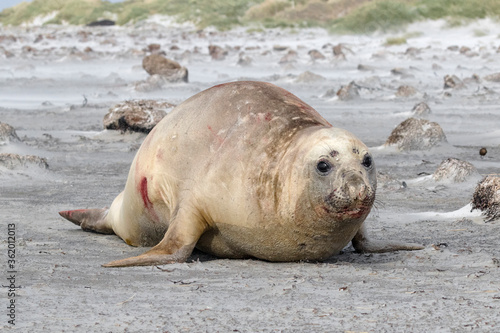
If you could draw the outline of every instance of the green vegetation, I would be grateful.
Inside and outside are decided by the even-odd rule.
[[[293,27],[297,28],[316,26],[326,27],[337,33],[370,33],[376,31],[398,31],[410,23],[427,19],[446,19],[450,26],[459,25],[474,19],[489,17],[500,19],[500,0],[252,0],[127,0],[122,3],[110,3],[104,0],[34,0],[0,12],[0,23],[4,25],[17,25],[29,22],[40,16],[55,15],[48,23],[53,24],[68,23],[78,25],[86,24],[99,19],[113,19],[119,24],[133,23],[144,19],[153,14],[161,14],[171,16],[179,22],[192,22],[199,28],[214,26],[220,30],[225,30],[237,26],[246,25],[255,29],[274,27]]]
[[[439,19],[446,19],[449,25],[453,26],[461,24],[471,19],[476,19],[490,17],[497,19],[500,18],[500,1],[496,0],[410,0],[406,1],[398,0],[375,0],[375,1],[363,4],[343,17],[332,21],[330,27],[333,31],[340,32],[369,33],[380,30],[385,31],[397,30],[412,22],[428,19],[434,20]]]
[[[342,32],[367,33],[381,30],[383,31],[394,30],[414,21],[417,19],[417,15],[416,9],[405,2],[392,0],[376,1],[368,3],[355,10],[346,16],[333,21],[331,28],[335,31]]]
[[[60,24],[64,22],[71,24],[78,25],[85,24],[98,19],[112,18],[112,12],[119,6],[99,0],[89,0],[85,1],[77,0],[35,0],[30,3],[22,3],[15,7],[4,10],[0,14],[0,22],[5,25],[18,25],[25,22],[29,22],[37,17],[50,15],[52,13],[56,13],[55,17],[47,23],[56,24]]]
[[[241,19],[249,8],[262,0],[255,0],[251,2],[244,0],[215,0],[211,1],[201,0],[128,0],[122,3],[112,3],[102,0],[35,0],[30,3],[23,3],[17,6],[5,10],[0,13],[0,23],[7,25],[19,25],[25,22],[33,21],[36,17],[43,16],[56,12],[56,16],[47,23],[54,24],[68,23],[78,25],[87,24],[98,19],[114,19],[119,24],[123,24],[140,21],[154,14],[162,14],[172,16],[180,22],[194,22],[200,29],[209,26],[214,26],[222,31],[238,25],[242,25]]]
[[[406,44],[407,42],[406,38],[402,37],[389,37],[391,38],[387,38],[385,44],[386,46],[397,45]]]

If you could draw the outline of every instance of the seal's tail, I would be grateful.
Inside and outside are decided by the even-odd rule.
[[[59,215],[75,224],[79,226],[86,231],[91,231],[106,234],[115,234],[110,224],[107,222],[106,218],[108,211],[107,207],[102,209],[83,209],[63,211],[59,212]]]

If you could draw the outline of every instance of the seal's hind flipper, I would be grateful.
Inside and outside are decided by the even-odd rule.
[[[85,231],[91,231],[99,233],[108,234],[115,234],[112,228],[106,220],[108,209],[104,208],[102,209],[83,209],[64,211],[59,212],[59,215],[77,225],[81,227]]]
[[[356,251],[362,253],[379,253],[396,251],[401,250],[407,251],[420,250],[424,249],[423,245],[412,243],[406,243],[394,241],[380,241],[368,239],[366,235],[366,230],[363,223],[363,225],[352,240],[352,244]]]

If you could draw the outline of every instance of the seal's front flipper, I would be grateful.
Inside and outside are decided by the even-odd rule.
[[[140,266],[148,266],[169,264],[179,262],[185,262],[191,254],[199,239],[207,228],[207,224],[193,216],[191,218],[183,218],[179,215],[173,219],[162,241],[150,250],[138,256],[120,260],[113,261],[102,266],[105,267],[117,267]]]
[[[383,241],[371,240],[367,238],[366,234],[366,230],[363,224],[352,240],[353,246],[357,252],[364,253],[378,253],[395,251],[400,250],[404,250],[408,251],[425,249],[422,245],[413,243],[406,243],[390,241]]]
[[[84,209],[64,211],[59,212],[59,215],[77,225],[81,227],[85,231],[91,231],[106,234],[115,234],[112,228],[106,220],[108,209],[104,208],[102,209]]]
[[[187,245],[183,246],[175,252],[171,254],[167,254],[164,250],[159,249],[155,247],[141,255],[124,259],[113,261],[101,266],[106,267],[119,267],[142,266],[149,266],[169,264],[174,263],[181,262],[185,262],[192,252],[196,244],[196,243],[191,245]]]

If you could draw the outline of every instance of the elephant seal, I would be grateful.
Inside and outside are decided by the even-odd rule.
[[[362,252],[376,252],[423,249],[421,245],[374,241],[367,238],[363,222],[369,213],[374,202],[376,189],[376,174],[374,161],[366,146],[351,133],[332,126],[311,107],[289,92],[269,83],[248,81],[221,84],[196,94],[178,106],[157,125],[145,139],[133,161],[124,191],[116,197],[109,209],[94,209],[63,211],[59,214],[85,230],[118,235],[130,246],[155,246],[143,254],[136,257],[110,262],[105,267],[157,265],[186,261],[195,247],[205,252],[224,258],[256,258],[271,261],[323,260],[339,252],[351,241],[356,250]]]

